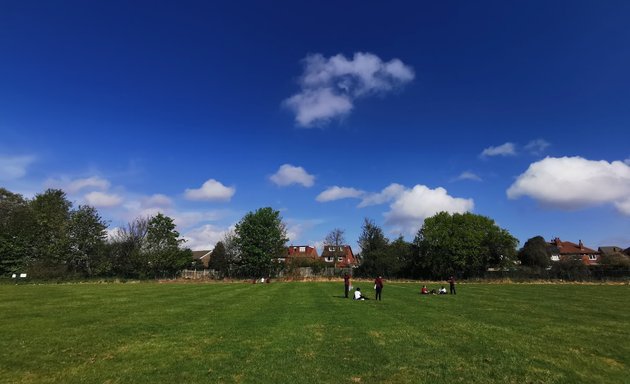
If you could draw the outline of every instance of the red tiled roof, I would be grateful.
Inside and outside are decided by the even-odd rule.
[[[581,241],[577,244],[567,241],[562,241],[558,238],[557,238],[550,242],[550,245],[557,248],[560,255],[586,254],[598,254],[598,252],[590,248],[584,246]]]
[[[308,257],[317,258],[318,254],[316,248],[309,246],[294,246],[292,245],[288,247],[287,254],[290,257]]]

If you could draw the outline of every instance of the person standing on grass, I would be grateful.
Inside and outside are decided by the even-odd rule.
[[[375,300],[381,300],[381,295],[383,287],[383,283],[382,278],[383,277],[379,276],[375,279],[375,285],[376,295]]]
[[[454,276],[450,276],[449,280],[448,281],[450,288],[450,294],[456,294],[455,284],[455,280]]]
[[[350,283],[350,277],[348,273],[346,272],[344,275],[344,290],[345,298],[348,298]]]

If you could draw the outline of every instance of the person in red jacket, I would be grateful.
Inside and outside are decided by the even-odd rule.
[[[344,276],[344,290],[345,298],[348,298],[350,283],[350,277],[348,273],[345,273]]]
[[[448,282],[450,286],[450,294],[456,294],[455,283],[456,283],[455,280],[454,276],[450,276],[450,277],[448,280]]]
[[[376,295],[375,300],[381,300],[381,295],[383,287],[383,283],[382,278],[383,277],[379,276],[375,279],[375,285]]]

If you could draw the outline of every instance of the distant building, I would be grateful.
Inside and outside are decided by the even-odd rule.
[[[554,238],[549,244],[551,251],[551,260],[555,262],[572,258],[581,260],[586,265],[595,265],[599,263],[600,257],[600,253],[590,248],[584,246],[581,240],[577,244],[567,241],[562,241],[558,238]]]
[[[336,246],[332,245],[324,245],[321,257],[327,264],[342,268],[354,267],[358,265],[358,261],[349,245]]]
[[[197,263],[198,262],[202,264],[203,264],[204,268],[208,268],[209,263],[211,254],[212,251],[208,250],[202,250],[200,251],[194,251],[192,252],[193,256],[193,263]]]
[[[287,248],[287,253],[285,258],[279,258],[277,261],[284,262],[290,259],[301,258],[310,258],[316,260],[319,258],[318,253],[315,247],[308,246],[304,245],[300,245],[296,246],[292,245]]]

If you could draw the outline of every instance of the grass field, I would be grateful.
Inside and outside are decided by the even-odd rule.
[[[0,383],[626,383],[630,382],[630,287],[621,285],[522,285],[460,284],[456,296],[419,296],[419,284],[386,283],[382,302],[343,299],[343,283],[276,283],[268,284],[168,284],[148,283],[122,284],[0,285]],[[373,296],[371,283],[354,283]]]

